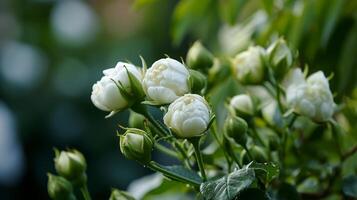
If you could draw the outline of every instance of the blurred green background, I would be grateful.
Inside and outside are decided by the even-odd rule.
[[[129,113],[125,112],[110,119],[104,119],[105,114],[94,107],[90,100],[91,86],[102,76],[101,71],[114,66],[120,60],[129,60],[137,65],[141,64],[138,55],[142,55],[149,65],[166,54],[177,59],[184,58],[188,47],[198,38],[217,55],[234,55],[254,43],[266,46],[275,38],[283,35],[292,47],[300,53],[301,63],[308,63],[312,72],[322,68],[328,76],[333,71],[335,75],[331,87],[337,94],[336,98],[339,102],[347,95],[351,95],[357,83],[357,11],[357,0],[266,0],[262,1],[226,0],[187,0],[177,1],[155,0],[137,0],[134,9],[132,0],[81,0],[1,0],[0,5],[0,199],[23,199],[29,196],[33,199],[48,199],[46,189],[47,179],[46,172],[54,172],[53,163],[53,146],[62,149],[67,147],[76,148],[83,152],[88,161],[89,187],[95,199],[108,199],[112,187],[123,189],[133,180],[150,172],[134,162],[124,159],[118,148],[118,140],[115,132],[118,123],[126,125]],[[350,122],[356,121],[357,108],[350,115]],[[352,130],[357,130],[356,124],[352,123]],[[154,158],[165,163],[160,156]]]

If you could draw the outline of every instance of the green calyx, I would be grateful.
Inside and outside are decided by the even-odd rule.
[[[120,136],[120,149],[124,156],[128,158],[129,159],[135,160],[143,164],[146,164],[151,161],[151,154],[154,142],[152,138],[149,134],[142,130],[134,128],[128,128],[124,134]]]

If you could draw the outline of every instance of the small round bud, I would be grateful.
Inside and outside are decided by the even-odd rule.
[[[245,146],[247,140],[247,136],[246,131],[247,133],[248,126],[245,120],[239,117],[235,116],[228,116],[226,120],[224,125],[226,136],[230,138],[233,138],[235,142],[243,146]]]
[[[176,136],[180,138],[189,138],[199,136],[204,133],[207,129],[210,121],[210,115],[211,111],[209,106],[207,102],[203,97],[196,94],[187,94],[179,98],[169,105],[168,111],[164,117],[164,121],[165,125],[172,129]]]
[[[258,46],[247,48],[249,49],[243,52],[242,52],[235,57],[233,61],[234,66],[233,68],[235,72],[236,77],[241,83],[246,84],[257,84],[263,81],[264,75],[264,68],[263,61],[262,57],[263,57],[265,53],[264,49]]]
[[[47,184],[48,193],[51,199],[60,200],[75,200],[75,197],[73,193],[73,188],[70,182],[64,178],[60,176],[56,176],[52,174],[48,173],[48,186]]]
[[[233,108],[237,115],[242,116],[240,117],[245,117],[254,115],[254,105],[252,100],[250,96],[245,94],[241,94],[233,97],[230,102],[230,106]]]
[[[205,89],[207,84],[207,80],[206,76],[201,73],[201,72],[194,70],[189,70],[190,75],[189,77],[189,81],[191,92],[195,94],[201,94],[204,89]]]
[[[135,200],[135,198],[133,197],[128,193],[124,191],[121,191],[117,189],[114,189],[114,191],[113,189],[110,197],[109,200]]]
[[[251,155],[253,160],[259,163],[264,163],[268,161],[268,157],[266,153],[262,147],[258,146],[254,146],[250,148],[249,147],[249,151]],[[244,164],[248,164],[250,161],[248,154],[245,149],[244,151],[243,149],[242,154],[242,163]]]
[[[196,41],[189,50],[187,54],[186,61],[188,66],[192,69],[199,70],[203,72],[207,72],[209,68],[213,65],[213,60],[214,58],[212,54],[202,45],[200,41]]]
[[[75,150],[70,150],[68,151],[62,151],[60,152],[56,151],[56,156],[54,160],[55,162],[55,166],[57,173],[69,180],[76,183],[80,184],[80,182],[85,181],[86,177],[85,173],[86,167],[86,162],[84,157],[79,151]]]
[[[268,62],[269,60],[270,65],[274,71],[277,76],[278,77],[282,78],[286,73],[293,63],[293,56],[292,52],[289,48],[284,39],[280,38],[277,40],[268,47],[267,52]]]
[[[153,140],[149,134],[142,130],[134,128],[128,128],[126,132],[122,135],[120,137],[120,149],[124,156],[128,158],[129,159],[135,160],[143,164],[145,164],[151,161],[151,154],[153,146]]]

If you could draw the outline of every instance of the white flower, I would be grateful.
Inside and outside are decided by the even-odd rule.
[[[175,134],[179,137],[183,138],[187,138],[197,136],[202,134],[208,127],[210,119],[210,109],[206,100],[202,97],[198,95],[194,94],[187,94],[179,98],[172,103],[169,107],[167,112],[164,117],[164,122],[168,127],[172,129]]]
[[[141,82],[142,76],[140,70],[136,67],[134,65],[122,62],[118,62],[115,68],[111,68],[103,71],[104,76],[97,83],[93,85],[91,99],[94,105],[98,108],[104,111],[117,111],[126,108],[129,104],[125,98],[120,92],[116,84],[120,82],[122,86],[126,89],[130,91],[131,87],[129,78],[127,72],[127,70]]]
[[[300,69],[295,69],[290,76],[286,94],[286,99],[288,106],[296,112],[300,114],[311,118],[315,121],[319,122],[323,122],[329,120],[332,116],[334,112],[335,104],[333,100],[333,96],[329,87],[329,82],[321,70],[311,75],[305,80],[303,74]]]
[[[234,64],[234,70],[237,78],[240,82],[245,83],[252,84],[261,82],[264,76],[264,67],[262,59],[262,57],[265,53],[264,49],[258,46],[254,46],[249,48],[245,51],[239,54],[235,57],[233,62]]]
[[[153,63],[152,67],[148,69],[143,80],[143,87],[144,91],[149,99],[159,104],[167,104],[173,102],[174,100],[187,93],[189,93],[190,89],[188,84],[189,72],[183,64],[173,59],[169,58],[164,58],[166,59],[161,59]]]
[[[253,115],[254,113],[254,109],[252,100],[250,96],[245,94],[241,94],[233,97],[230,102],[230,106],[239,113],[249,115]]]

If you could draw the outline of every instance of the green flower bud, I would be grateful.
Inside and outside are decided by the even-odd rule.
[[[120,137],[120,149],[124,156],[128,158],[129,159],[135,160],[143,164],[145,164],[151,161],[151,154],[153,146],[153,140],[151,136],[144,131],[139,129],[132,128],[128,128],[126,132],[122,135]]]
[[[48,188],[48,193],[51,199],[60,200],[74,200],[76,199],[73,193],[73,188],[70,182],[64,178],[60,176],[56,176],[52,174],[48,173],[48,183],[47,190]]]
[[[235,116],[229,116],[226,120],[224,125],[226,136],[230,138],[233,138],[235,142],[243,146],[245,146],[247,140],[247,136],[246,131],[247,133],[248,126],[245,120],[239,117]]]
[[[200,71],[193,70],[189,70],[189,80],[188,78],[190,89],[191,89],[191,93],[196,94],[201,94],[204,90],[205,89],[207,84],[207,80],[206,76],[199,72]]]
[[[117,189],[113,189],[110,197],[109,200],[135,200],[135,198],[133,197],[128,193],[124,191],[121,191]]]
[[[251,155],[253,160],[259,163],[264,163],[268,161],[268,157],[266,153],[262,147],[258,146],[254,146],[250,148],[249,147],[249,151]],[[249,158],[248,153],[244,150],[243,149],[241,157],[242,161],[240,161],[244,164],[248,164],[251,160]]]
[[[86,177],[85,172],[87,166],[86,163],[84,156],[79,151],[75,150],[61,151],[60,153],[57,149],[56,152],[56,156],[54,160],[57,173],[62,176],[74,183],[76,184],[80,184],[86,181]]]
[[[209,68],[213,65],[213,60],[214,58],[212,54],[202,45],[200,41],[196,41],[189,50],[187,54],[186,61],[187,65],[192,69],[199,70],[203,72],[207,72]]]
[[[277,76],[278,77],[282,78],[286,73],[293,63],[293,56],[292,52],[287,45],[285,40],[281,38],[277,40],[269,46],[267,50],[267,54],[270,65],[274,71]]]

